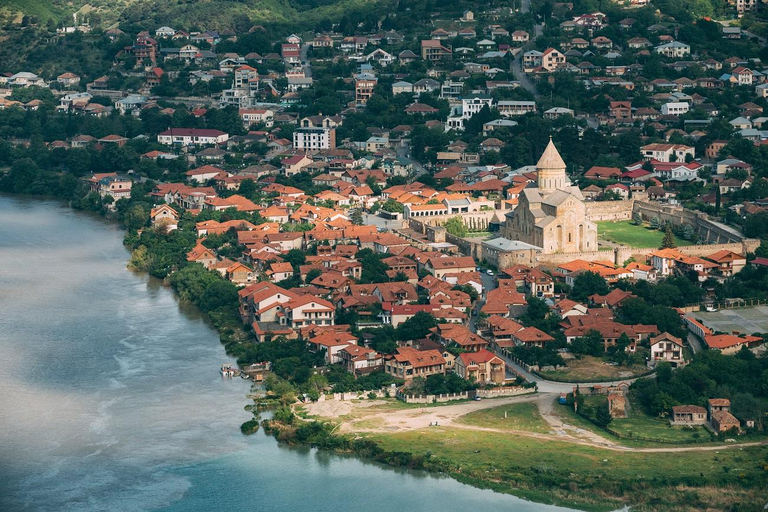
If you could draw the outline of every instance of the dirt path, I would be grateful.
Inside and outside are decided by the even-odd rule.
[[[363,410],[386,402],[379,400],[372,401],[346,402],[328,401],[305,405],[305,409],[309,414],[329,418],[339,418],[355,413],[363,413],[354,417],[342,419],[338,429],[338,433],[393,433],[430,428],[440,431],[447,428],[500,433],[533,438],[545,441],[559,441],[616,451],[626,451],[656,453],[710,451],[768,445],[768,441],[725,445],[646,448],[639,448],[623,446],[596,433],[565,423],[555,412],[555,400],[558,395],[553,393],[539,393],[498,399],[467,402],[452,405],[394,410],[377,412]],[[525,431],[474,426],[457,422],[458,419],[472,412],[506,405],[531,402],[536,404],[543,419],[548,423],[552,430],[549,434]]]

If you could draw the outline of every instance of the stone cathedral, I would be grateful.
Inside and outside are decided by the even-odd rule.
[[[566,174],[566,165],[551,139],[537,164],[538,179],[536,187],[526,187],[520,195],[517,207],[507,215],[502,231],[503,236],[511,240],[519,240],[541,248],[544,254],[557,253],[572,253],[597,251],[597,226],[587,219],[585,206],[581,192],[577,187],[572,185]]]

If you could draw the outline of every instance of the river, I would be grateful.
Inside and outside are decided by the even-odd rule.
[[[228,508],[273,511],[415,510],[424,511],[469,510],[530,512],[567,510],[541,505],[423,473],[386,468],[350,457],[343,457],[306,448],[285,448],[261,432],[249,437],[239,433],[239,425],[251,416],[244,411],[249,384],[241,379],[221,379],[218,365],[230,361],[213,330],[195,308],[179,303],[172,292],[156,280],[127,271],[122,229],[93,215],[74,211],[57,201],[0,196],[0,511],[65,511],[210,511]]]

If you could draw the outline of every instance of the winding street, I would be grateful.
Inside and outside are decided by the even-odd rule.
[[[543,34],[544,24],[535,24],[533,28],[533,33],[529,41],[524,45],[520,49],[515,56],[510,69],[522,88],[530,92],[536,97],[538,94],[534,84],[522,69],[522,62],[523,54],[532,48],[535,40]],[[520,13],[528,13],[530,9],[530,0],[522,0],[521,4]]]

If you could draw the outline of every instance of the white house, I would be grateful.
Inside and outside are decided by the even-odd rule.
[[[212,129],[178,128],[172,128],[158,134],[158,142],[162,144],[171,145],[177,144],[185,146],[221,144],[227,141],[230,136],[226,133],[218,130]]]
[[[644,160],[656,160],[660,162],[671,162],[676,161],[681,162],[685,162],[687,155],[695,158],[695,148],[689,146],[677,144],[670,144],[654,143],[640,147]]]
[[[684,43],[677,41],[674,41],[655,47],[654,51],[659,54],[667,57],[674,58],[681,58],[687,55],[690,55],[690,46]]]
[[[690,107],[688,103],[684,102],[670,102],[661,106],[661,111],[662,115],[673,115],[677,116],[682,115],[688,112]]]

